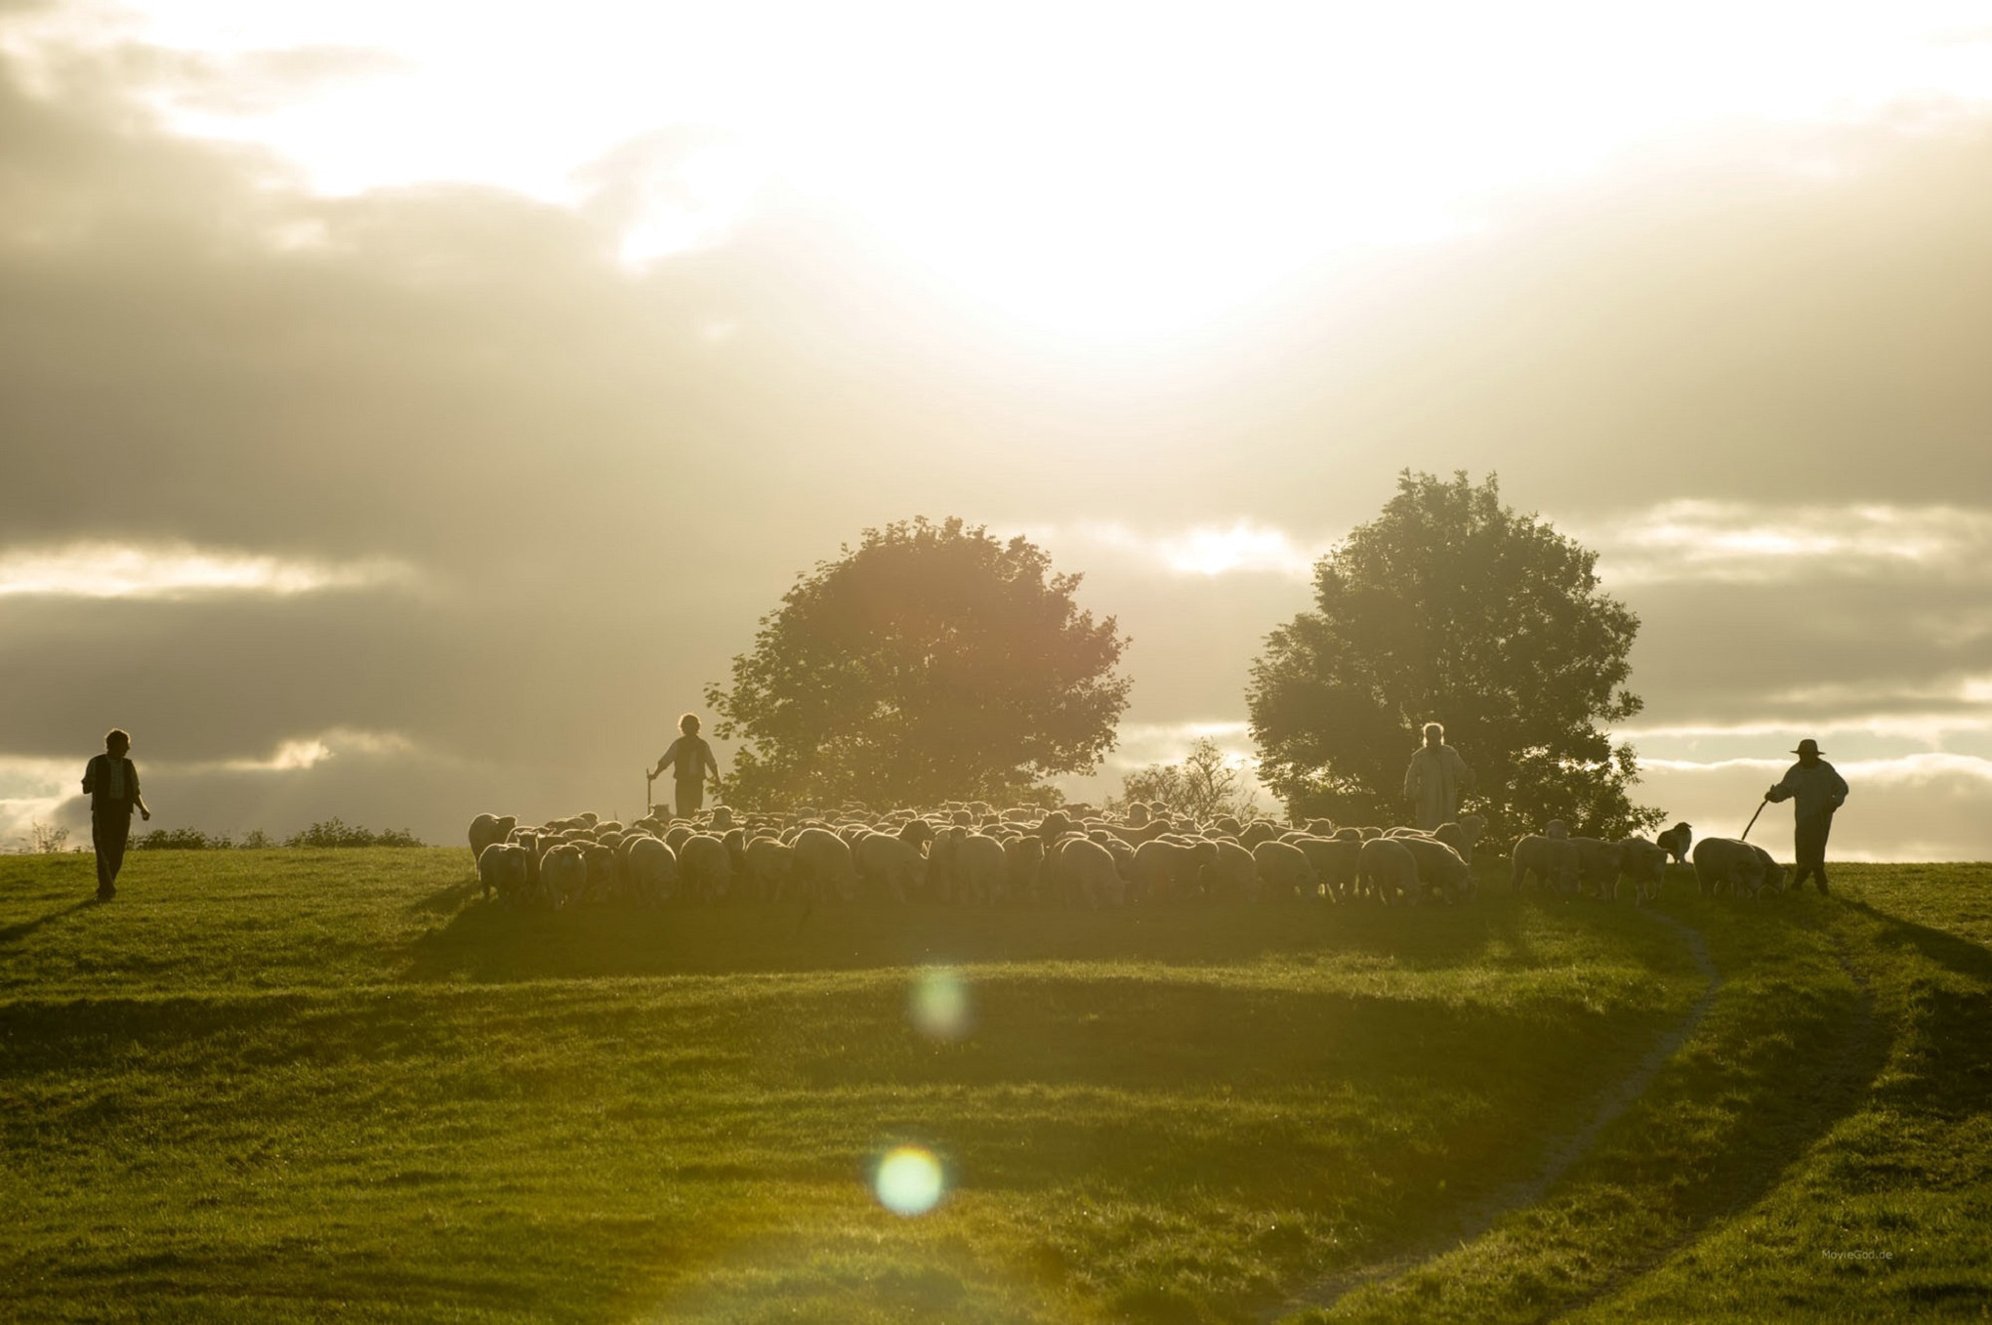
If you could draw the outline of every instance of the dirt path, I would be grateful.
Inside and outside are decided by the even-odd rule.
[[[1297,1311],[1328,1307],[1358,1288],[1403,1274],[1484,1234],[1504,1215],[1536,1203],[1588,1151],[1605,1128],[1612,1124],[1645,1092],[1666,1062],[1681,1050],[1706,1017],[1723,983],[1701,933],[1683,922],[1656,910],[1650,913],[1653,919],[1677,932],[1708,986],[1680,1021],[1661,1037],[1628,1075],[1601,1092],[1589,1119],[1577,1128],[1554,1137],[1540,1168],[1531,1176],[1466,1207],[1450,1227],[1390,1259],[1347,1269],[1325,1277],[1261,1317],[1270,1322]]]

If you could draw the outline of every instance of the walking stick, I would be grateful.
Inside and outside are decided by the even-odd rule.
[[[1747,840],[1747,834],[1753,826],[1763,807],[1770,802],[1766,797],[1760,804],[1745,829],[1740,840]]]
[[[645,773],[646,783],[646,793],[645,798],[646,810],[645,817],[649,818],[654,808],[652,796],[652,790],[655,775],[654,771],[646,767]]]

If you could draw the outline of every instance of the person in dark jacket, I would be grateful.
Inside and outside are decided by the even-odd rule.
[[[687,713],[680,720],[681,735],[660,758],[650,777],[654,780],[667,765],[674,766],[675,813],[680,818],[689,819],[703,807],[705,777],[709,769],[715,792],[720,788],[719,770],[710,745],[698,735],[700,721],[695,715]]]
[[[1810,873],[1820,894],[1829,892],[1824,856],[1833,816],[1848,794],[1848,785],[1832,766],[1822,759],[1816,740],[1805,737],[1793,752],[1800,757],[1779,782],[1766,791],[1765,799],[1773,804],[1793,799],[1795,808],[1795,871],[1791,886],[1796,888]]]
[[[105,737],[106,752],[90,759],[82,781],[82,790],[91,796],[92,836],[96,859],[99,901],[108,901],[116,895],[115,880],[121,868],[130,832],[130,817],[134,808],[149,822],[151,815],[143,800],[134,763],[128,758],[132,738],[122,729],[113,729]]]

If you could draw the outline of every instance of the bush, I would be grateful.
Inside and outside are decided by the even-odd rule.
[[[341,819],[335,817],[314,824],[286,839],[283,845],[290,847],[325,848],[414,847],[424,845],[406,829],[374,831],[361,826],[345,824]]]
[[[235,845],[228,833],[210,835],[193,828],[151,830],[132,839],[131,845],[134,849],[207,850],[229,849]]]

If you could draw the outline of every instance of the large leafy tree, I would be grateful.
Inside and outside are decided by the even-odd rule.
[[[1610,740],[1608,726],[1639,713],[1643,702],[1625,688],[1638,617],[1599,588],[1594,554],[1532,515],[1519,515],[1502,504],[1494,475],[1476,486],[1460,471],[1449,481],[1406,471],[1379,517],[1354,531],[1315,566],[1315,607],[1274,631],[1251,671],[1247,697],[1263,780],[1297,813],[1330,815],[1345,822],[1395,823],[1404,821],[1403,777],[1424,721],[1439,720],[1477,777],[1467,807],[1488,816],[1491,833],[1503,839],[1560,817],[1576,832],[1615,836],[1656,824],[1662,813],[1631,804],[1628,787],[1637,780],[1634,750]]]
[[[734,800],[752,805],[859,800],[874,804],[930,803],[942,799],[1005,799],[1026,794],[1049,775],[1091,771],[1111,744],[1132,683],[1114,672],[1127,641],[1111,616],[1098,621],[1073,601],[1081,576],[1053,573],[1048,555],[1021,536],[1002,541],[954,517],[938,524],[923,518],[864,531],[858,546],[800,576],[777,609],[762,619],[753,650],[733,659],[731,687],[707,686],[720,737],[744,739],[730,782]]]

